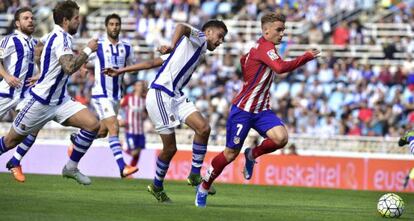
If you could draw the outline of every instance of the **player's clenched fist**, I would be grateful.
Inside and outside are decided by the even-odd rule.
[[[96,51],[98,47],[98,40],[96,39],[92,39],[88,42],[87,47],[89,47],[92,51]]]
[[[171,52],[173,48],[171,46],[167,46],[163,45],[164,46],[160,46],[157,50],[162,54],[167,54]]]

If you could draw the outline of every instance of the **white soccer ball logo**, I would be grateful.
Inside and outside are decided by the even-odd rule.
[[[388,218],[397,218],[401,216],[403,214],[404,210],[404,203],[403,199],[399,196],[393,193],[387,193],[380,197],[380,198],[377,205],[377,209],[381,216]]]

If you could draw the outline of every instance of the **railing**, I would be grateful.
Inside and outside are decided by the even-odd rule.
[[[13,19],[13,15],[11,14],[0,14],[0,35],[4,35],[8,34],[6,33],[9,26],[10,26]]]
[[[127,5],[135,0],[88,0],[88,3],[89,7],[96,8],[100,8],[105,6],[108,5],[114,6],[119,5]]]

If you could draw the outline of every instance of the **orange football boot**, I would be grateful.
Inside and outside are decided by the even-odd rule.
[[[13,176],[16,181],[21,182],[25,182],[25,177],[22,171],[21,165],[17,166],[12,165],[9,161],[6,166],[10,172]]]
[[[122,171],[121,172],[121,177],[124,178],[135,173],[139,170],[137,167],[133,167],[133,166],[126,165]]]

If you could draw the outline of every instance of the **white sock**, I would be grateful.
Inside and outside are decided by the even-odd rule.
[[[204,188],[203,187],[200,183],[199,187],[198,187],[200,192],[205,193],[209,193],[207,192],[209,191]]]

